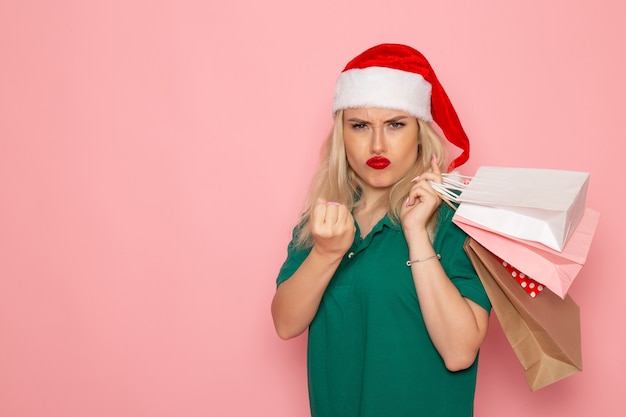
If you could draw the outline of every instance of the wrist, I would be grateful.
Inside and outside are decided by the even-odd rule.
[[[440,260],[442,255],[438,254],[433,254],[435,255],[432,255],[421,258],[410,260],[407,261],[406,264],[409,268],[410,267],[415,264],[424,262],[435,259]]]
[[[425,227],[420,228],[402,229],[409,248],[413,246],[420,246],[427,243],[430,244],[430,237]]]
[[[428,234],[425,230],[423,233],[412,233],[408,235],[405,235],[406,240],[409,251],[409,255],[410,259],[420,259],[428,257],[435,256],[436,252]]]
[[[330,264],[336,263],[340,263],[347,250],[327,249],[322,247],[315,243],[310,252],[319,259],[324,261]]]

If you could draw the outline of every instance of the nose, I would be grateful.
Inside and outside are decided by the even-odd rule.
[[[379,155],[383,153],[385,149],[385,134],[384,127],[380,126],[372,129],[372,133],[371,146],[371,152],[376,155]]]

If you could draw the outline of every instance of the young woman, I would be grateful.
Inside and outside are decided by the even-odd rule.
[[[446,167],[445,144],[428,123],[436,121],[448,140],[464,151],[449,167],[456,167],[468,159],[469,143],[451,103],[423,55],[406,45],[382,44],[365,51],[348,64],[337,81],[334,104],[335,125],[325,145],[322,163],[311,187],[307,208],[293,234],[286,260],[279,273],[271,311],[279,337],[290,339],[308,330],[308,366],[311,413],[313,417],[414,416],[472,416],[479,348],[486,335],[490,305],[486,294],[462,246],[467,236],[450,221],[454,211],[442,202],[429,183],[441,181],[441,173]]]

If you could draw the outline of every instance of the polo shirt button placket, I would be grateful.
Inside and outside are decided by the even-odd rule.
[[[352,259],[354,255],[354,252],[350,252],[348,255],[348,259]]]

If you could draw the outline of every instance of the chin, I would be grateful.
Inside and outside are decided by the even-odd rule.
[[[390,188],[396,184],[396,182],[388,181],[376,181],[372,182],[366,182],[367,185],[372,188],[377,189],[386,189]]]

